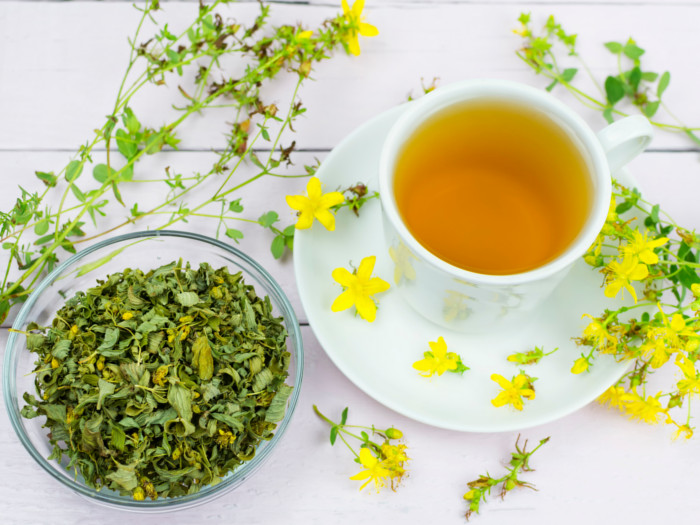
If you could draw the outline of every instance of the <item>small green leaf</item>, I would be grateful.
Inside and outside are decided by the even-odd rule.
[[[608,123],[612,123],[614,122],[613,113],[613,109],[609,107],[610,108],[606,108],[603,112],[603,116]]]
[[[200,379],[208,381],[212,378],[214,370],[214,363],[210,344],[206,335],[200,335],[196,340],[192,347],[193,355],[193,360],[192,365],[197,368]]]
[[[631,201],[627,200],[617,205],[616,210],[615,210],[617,214],[621,214],[629,210],[633,207],[633,203]]]
[[[609,103],[613,106],[624,97],[624,88],[622,83],[617,77],[609,76],[605,79],[605,89],[607,98]]]
[[[608,42],[604,44],[607,49],[612,53],[614,54],[618,54],[623,51],[623,46],[621,43],[615,42]]]
[[[341,415],[341,420],[340,425],[345,425],[347,420],[348,412],[349,408],[347,406],[343,411]]]
[[[273,211],[269,211],[262,215],[261,215],[258,221],[263,228],[268,228],[278,221],[279,217],[277,213]]]
[[[670,74],[667,70],[666,72],[664,72],[659,80],[657,87],[657,97],[660,99],[667,88],[670,82]]]
[[[646,52],[636,45],[632,43],[627,43],[623,48],[623,53],[629,58],[633,60],[637,60]]]
[[[77,277],[82,276],[96,269],[110,261],[124,250],[129,246],[125,246],[120,248],[101,258],[96,261],[82,265],[78,269]]]
[[[122,129],[118,129],[115,135],[118,149],[125,158],[130,159],[135,156],[138,152],[138,146],[130,136]]]
[[[369,440],[369,436],[366,431],[362,431],[360,435],[364,442],[368,442]]]
[[[658,77],[658,73],[652,72],[643,72],[642,75],[642,80],[649,82],[654,82]]]
[[[82,173],[83,165],[80,161],[74,160],[67,165],[65,172],[65,179],[69,182],[75,181],[80,175]]]
[[[640,67],[635,67],[629,72],[628,81],[634,92],[637,91],[642,77],[642,73]]]
[[[52,187],[56,186],[57,182],[57,177],[51,172],[45,172],[35,171],[35,175],[48,187]]]
[[[655,102],[650,102],[645,105],[642,109],[643,112],[646,117],[651,118],[655,115],[658,110],[660,103],[660,101],[653,101]]]
[[[43,219],[35,224],[34,229],[35,234],[40,235],[40,236],[46,234],[49,228],[50,224],[49,220],[47,219]]]
[[[74,184],[71,187],[72,192],[76,198],[77,199],[81,202],[84,203],[86,199],[86,198],[82,191]]]
[[[226,236],[232,239],[233,239],[237,244],[240,238],[241,240],[244,236],[242,232],[236,229],[228,228],[225,233]]]
[[[115,389],[115,383],[108,382],[101,378],[99,378],[98,385],[99,391],[97,405],[97,410],[100,410],[103,401],[105,397],[114,393]]]
[[[200,302],[200,298],[196,292],[181,292],[176,295],[176,299],[182,306],[186,307],[190,307],[195,305]]]
[[[295,388],[286,384],[282,384],[277,391],[271,402],[269,407],[268,407],[265,419],[266,422],[275,423],[282,421],[286,412],[288,399]]]
[[[192,394],[190,390],[178,383],[169,386],[167,399],[171,406],[175,409],[179,416],[183,421],[190,422],[192,417]]]
[[[577,68],[568,68],[563,71],[561,76],[563,81],[568,82],[570,82],[575,76],[578,70]]]
[[[110,173],[108,168],[106,164],[100,164],[94,165],[93,172],[93,178],[102,184],[108,179]]]
[[[280,259],[284,253],[285,246],[286,242],[284,235],[277,235],[273,240],[271,244],[271,253],[275,259]]]
[[[236,213],[240,213],[244,210],[243,206],[241,204],[241,199],[239,198],[229,203],[229,211]]]
[[[331,445],[334,445],[335,441],[336,441],[338,432],[338,428],[337,426],[333,426],[330,430],[330,441]]]
[[[125,447],[125,440],[126,436],[124,431],[117,425],[112,425],[110,442],[112,447],[121,452],[123,452]]]

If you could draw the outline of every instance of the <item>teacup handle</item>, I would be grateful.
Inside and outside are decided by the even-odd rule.
[[[653,128],[648,119],[640,115],[625,117],[605,128],[596,134],[606,153],[611,174],[613,174],[645,150],[652,140],[653,136]]]

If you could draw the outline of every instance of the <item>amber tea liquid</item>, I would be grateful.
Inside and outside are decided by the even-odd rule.
[[[568,135],[546,116],[525,107],[493,100],[468,103],[445,110],[426,121],[405,144],[395,167],[394,189],[398,209],[403,221],[417,241],[439,258],[453,265],[476,273],[498,275],[520,273],[542,266],[564,252],[581,231],[591,208],[592,189],[586,160]]]

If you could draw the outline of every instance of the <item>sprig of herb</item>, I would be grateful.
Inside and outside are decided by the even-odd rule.
[[[661,74],[649,70],[641,63],[645,51],[632,37],[623,42],[608,42],[603,45],[616,57],[617,72],[602,79],[596,78],[576,47],[578,35],[567,33],[554,17],[550,16],[539,34],[533,30],[529,13],[522,13],[518,19],[522,28],[513,31],[523,38],[523,46],[516,54],[539,75],[543,75],[553,81],[545,88],[549,91],[560,85],[567,89],[575,98],[588,107],[600,111],[607,122],[612,122],[616,116],[627,116],[628,112],[620,108],[624,101],[650,119],[652,124],[662,129],[685,133],[695,144],[700,144],[700,138],[697,133],[700,128],[687,126],[674,115],[663,101],[663,97],[670,83],[671,75],[667,70]],[[581,67],[589,77],[596,88],[596,93],[587,92],[575,86]],[[654,119],[661,108],[676,124]],[[564,63],[572,62],[576,67],[565,67]]]
[[[244,235],[234,224],[241,222],[258,224],[273,233],[271,251],[278,259],[292,244],[294,228],[278,226],[279,217],[269,211],[256,220],[242,217],[243,206],[237,192],[243,187],[261,179],[306,177],[314,174],[316,165],[306,166],[300,174],[285,174],[279,169],[290,164],[295,142],[283,145],[284,135],[293,130],[293,122],[306,111],[299,100],[299,89],[310,74],[314,63],[329,58],[335,49],[357,43],[359,19],[351,11],[326,20],[313,31],[289,24],[268,29],[269,7],[260,3],[260,13],[249,26],[224,17],[217,9],[231,0],[215,0],[210,4],[200,3],[194,21],[177,34],[155,18],[159,5],[157,0],[152,0],[139,7],[142,16],[130,41],[130,56],[110,114],[68,164],[58,171],[36,171],[36,175],[45,185],[43,192],[22,191],[11,210],[0,213],[0,243],[10,256],[0,284],[0,323],[13,305],[24,301],[39,279],[56,265],[62,252],[74,253],[79,245],[148,219],[150,228],[161,229],[198,217],[217,221],[217,235],[226,235],[237,243]],[[221,114],[230,125],[225,144],[211,167],[188,177],[168,167],[160,178],[138,178],[136,166],[144,157],[179,145],[178,131],[192,116],[207,112]],[[177,116],[159,127],[143,125],[131,107],[146,86],[162,86],[175,83],[182,97]],[[261,93],[265,86],[285,72],[297,77],[288,108],[283,112],[274,104],[264,102]],[[121,190],[138,185],[146,192],[165,195],[161,202],[145,210],[137,201],[125,202]],[[129,210],[125,220],[110,229],[99,229],[112,201]],[[234,78],[220,64],[233,56],[243,67]],[[257,172],[241,180],[237,175],[243,163],[253,166]],[[105,162],[93,161],[96,147],[105,147]],[[149,39],[142,36],[147,20],[157,26]],[[188,86],[183,83],[190,70],[195,82]],[[86,222],[90,221],[97,232],[88,235]],[[265,144],[266,153],[261,155],[253,149]],[[93,182],[80,177],[90,171]],[[158,186],[165,186],[166,192],[159,191]]]
[[[527,445],[527,439],[525,442],[522,449],[518,446],[520,436],[517,437],[515,445],[516,451],[511,454],[511,459],[507,468],[507,473],[499,478],[493,478],[488,472],[467,484],[470,490],[462,496],[468,503],[469,507],[466,513],[467,521],[474,512],[479,513],[481,503],[486,501],[486,495],[491,493],[491,489],[500,484],[500,496],[503,499],[507,493],[517,487],[524,487],[536,490],[533,484],[521,480],[518,477],[521,472],[529,472],[533,471],[529,464],[531,456],[543,445],[549,441],[549,437],[542,439],[536,447],[530,452],[526,451]]]
[[[542,348],[536,346],[533,350],[515,353],[508,356],[507,360],[518,365],[533,365],[538,363],[544,357],[553,354],[559,349],[557,348],[545,354]]]
[[[340,421],[336,423],[322,414],[315,404],[313,406],[314,412],[324,421],[330,425],[330,442],[333,446],[339,437],[355,457],[355,462],[361,465],[365,469],[349,479],[367,481],[360,487],[360,491],[373,481],[377,491],[388,483],[394,491],[405,474],[405,462],[409,460],[405,452],[407,447],[404,443],[391,444],[391,441],[400,439],[404,436],[401,431],[393,427],[381,430],[372,425],[371,427],[346,424],[348,413],[347,406],[342,412]],[[346,438],[350,438],[360,441],[359,452],[355,450]],[[382,441],[378,442],[373,440],[374,436],[378,436]],[[360,429],[359,434],[347,429]]]

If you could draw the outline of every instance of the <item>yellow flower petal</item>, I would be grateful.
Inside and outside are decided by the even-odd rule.
[[[320,180],[316,177],[311,177],[308,182],[306,188],[309,199],[320,199],[322,194],[321,184]]]
[[[289,195],[285,197],[287,203],[292,209],[300,211],[309,210],[310,208],[310,202],[308,198],[301,195]]]
[[[370,256],[364,258],[361,262],[358,268],[357,273],[357,278],[362,281],[366,281],[370,279],[372,273],[376,262],[376,256]]]
[[[342,193],[336,191],[330,192],[325,194],[321,196],[320,201],[320,205],[325,208],[329,208],[335,206],[344,202],[345,198]]]
[[[375,466],[378,461],[376,457],[371,453],[369,449],[365,447],[360,449],[359,459],[362,465],[367,468],[371,468]]]
[[[347,287],[356,281],[356,277],[346,269],[341,267],[334,269],[332,273],[332,277],[335,281],[343,286]]]
[[[390,288],[390,284],[382,279],[377,277],[373,277],[365,286],[364,289],[367,294],[371,295],[383,292]]]
[[[374,322],[376,316],[376,312],[377,308],[374,302],[370,297],[366,296],[356,296],[355,299],[355,306],[360,317],[361,317],[369,322]]]
[[[351,54],[355,56],[359,56],[361,51],[360,52],[360,48],[357,34],[353,34],[347,39],[348,48]]]
[[[311,213],[302,212],[299,217],[295,226],[296,229],[307,229],[311,228],[313,223],[314,217]]]
[[[346,290],[337,297],[334,301],[331,306],[331,310],[334,312],[344,311],[352,307],[355,303],[355,294],[350,290]]]
[[[350,9],[348,5],[347,0],[341,0],[341,3],[344,15],[348,15],[350,11]]]
[[[648,267],[644,264],[638,264],[632,271],[629,276],[630,280],[640,280],[645,279],[648,275]]]
[[[604,293],[605,297],[614,298],[618,294],[623,285],[623,283],[619,281],[614,281],[606,286]]]
[[[325,209],[318,209],[314,215],[315,218],[329,231],[334,231],[335,227],[335,216],[329,211]]]
[[[511,382],[509,381],[504,377],[498,374],[491,374],[490,379],[494,381],[500,386],[504,389],[509,388],[513,387],[512,386]]]
[[[356,0],[352,7],[352,10],[353,14],[359,18],[364,8],[365,2],[365,0]]]
[[[359,34],[366,37],[373,37],[378,35],[379,33],[378,29],[374,26],[370,24],[363,22],[359,24]]]

